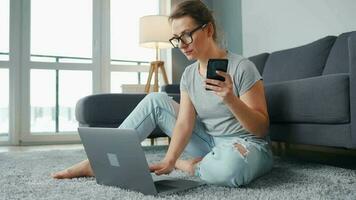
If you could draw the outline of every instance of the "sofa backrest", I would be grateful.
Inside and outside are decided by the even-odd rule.
[[[349,73],[349,56],[348,43],[348,39],[349,35],[354,32],[347,32],[349,33],[344,33],[339,36],[338,37],[335,42],[331,50],[324,69],[322,74],[325,75],[329,74],[344,73]]]
[[[247,58],[254,63],[257,69],[261,75],[262,75],[265,64],[267,59],[269,55],[269,53],[264,53],[260,54]]]
[[[331,49],[335,41],[336,37],[334,36],[328,36],[323,38],[306,45],[294,48],[274,52],[269,55],[262,73],[263,78],[265,83],[279,82],[284,81],[299,79],[310,77],[319,76],[323,73],[323,70]]]

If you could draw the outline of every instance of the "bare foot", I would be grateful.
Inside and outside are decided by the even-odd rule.
[[[204,158],[193,158],[195,159],[185,160],[180,160],[180,159],[176,161],[175,168],[183,171],[188,173],[189,175],[193,176],[195,171],[195,167],[198,162],[199,162]]]
[[[52,177],[56,179],[68,179],[80,177],[89,177],[94,176],[92,169],[88,160],[85,160],[72,166],[64,170],[51,174]]]

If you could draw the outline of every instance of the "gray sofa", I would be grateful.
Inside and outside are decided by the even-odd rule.
[[[265,53],[248,58],[255,63],[264,80],[266,95],[271,123],[269,133],[272,141],[346,148],[356,148],[356,32],[349,32],[337,36],[328,36],[306,45],[271,53]],[[134,108],[146,94],[98,94],[85,97],[78,101],[76,108],[76,117],[80,126],[99,127],[117,127]],[[179,102],[179,85],[167,85],[161,88]],[[157,127],[150,136],[152,138],[165,136],[161,130]]]

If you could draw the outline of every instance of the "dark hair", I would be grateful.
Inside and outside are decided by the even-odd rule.
[[[187,16],[191,17],[195,21],[197,25],[201,25],[211,23],[213,26],[214,32],[213,37],[214,41],[217,41],[217,36],[216,29],[215,20],[212,14],[212,13],[204,3],[199,0],[187,0],[177,5],[172,12],[169,17],[169,20],[172,21],[179,18]]]

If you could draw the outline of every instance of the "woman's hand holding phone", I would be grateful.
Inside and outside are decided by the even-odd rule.
[[[208,79],[212,79],[216,80],[225,81],[225,78],[221,76],[220,76],[215,72],[217,71],[221,71],[225,72],[227,71],[228,61],[227,59],[209,59],[208,61],[206,77]],[[206,90],[210,90],[210,88],[206,88]]]
[[[235,97],[233,90],[233,85],[231,77],[227,72],[226,74],[227,68],[227,59],[210,59],[208,63],[207,72],[207,78],[205,81],[205,86],[206,90],[210,90],[216,94],[217,95],[221,97],[224,102],[230,100]]]

